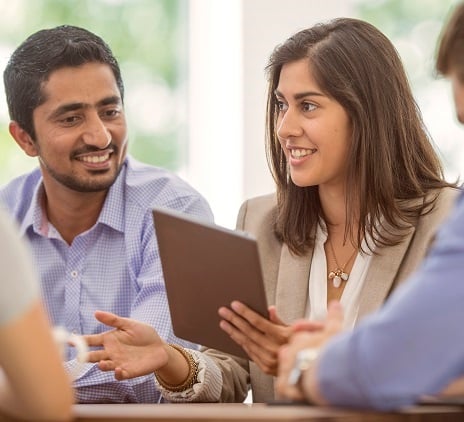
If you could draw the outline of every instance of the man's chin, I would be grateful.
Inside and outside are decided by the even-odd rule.
[[[111,187],[117,178],[117,174],[110,175],[94,175],[94,177],[87,178],[86,180],[66,177],[55,178],[58,182],[70,189],[82,193],[92,193],[106,191]]]

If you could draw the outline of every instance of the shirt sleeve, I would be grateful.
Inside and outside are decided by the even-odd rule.
[[[333,339],[326,347],[320,358],[316,375],[323,396],[332,404],[344,406],[370,407],[382,410],[387,410],[415,403],[422,394],[436,394],[456,378],[464,375],[464,338],[461,333],[464,317],[464,201],[461,193],[454,213],[439,232],[434,246],[430,254],[410,280],[395,291],[381,310],[362,321],[357,328]]]
[[[140,247],[140,263],[136,265],[137,269],[136,283],[140,288],[132,305],[129,317],[144,322],[153,326],[162,339],[170,343],[175,343],[190,349],[199,349],[198,345],[176,337],[173,332],[160,259],[157,250],[151,212],[147,212],[145,216]],[[161,394],[152,374],[123,381],[116,381],[112,372],[101,372],[96,365],[81,365],[80,376],[75,382],[77,401],[82,403],[158,403],[161,398]],[[171,208],[203,219],[212,222],[213,218],[209,205],[200,195],[191,195],[174,198],[166,205]],[[74,360],[66,362],[67,369],[72,373],[78,365]]]
[[[220,398],[222,387],[222,376],[219,368],[210,357],[196,350],[189,350],[198,366],[198,373],[197,382],[190,388],[181,392],[173,392],[164,388],[158,383],[157,384],[162,394],[165,401],[172,402],[218,402]]]

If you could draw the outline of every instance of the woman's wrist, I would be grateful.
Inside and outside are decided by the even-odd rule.
[[[180,346],[173,344],[166,344],[168,356],[168,364],[156,371],[155,372],[155,376],[160,386],[167,390],[174,392],[182,392],[192,387],[197,382],[198,370],[198,366],[193,356],[185,349]]]

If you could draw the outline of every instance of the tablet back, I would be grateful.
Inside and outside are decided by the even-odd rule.
[[[233,300],[241,301],[262,315],[267,317],[267,306],[256,240],[242,232],[229,230],[213,224],[201,222],[192,217],[175,211],[163,209],[153,209],[153,216],[173,327],[176,336],[196,343],[242,357],[248,357],[245,353],[219,326],[220,318],[218,314],[219,306],[229,306]]]

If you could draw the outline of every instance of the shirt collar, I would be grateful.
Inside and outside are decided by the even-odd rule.
[[[128,164],[127,157],[117,178],[109,190],[102,209],[96,224],[101,223],[123,233],[125,227],[124,223],[125,219],[125,205],[126,201],[125,194],[125,183]]]
[[[115,181],[109,190],[102,209],[96,224],[101,223],[106,225],[120,232],[124,232],[125,206],[125,188],[124,190],[127,168],[127,157],[121,170]],[[43,210],[42,203],[43,193],[43,179],[41,178],[33,194],[31,205],[27,211],[19,226],[20,234],[24,235],[30,226],[38,234],[47,235],[48,231],[48,220]]]
[[[317,225],[315,242],[318,244],[322,244],[323,245],[326,241],[328,236],[326,223],[325,222],[322,218],[319,218],[318,225]]]

